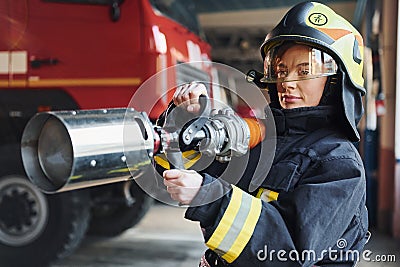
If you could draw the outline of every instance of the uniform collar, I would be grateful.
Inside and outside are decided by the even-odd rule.
[[[334,107],[330,106],[318,106],[314,107],[305,107],[290,109],[279,109],[271,108],[272,113],[274,117],[276,126],[276,131],[277,135],[292,135],[309,133],[318,129],[327,127],[332,126],[335,119]]]

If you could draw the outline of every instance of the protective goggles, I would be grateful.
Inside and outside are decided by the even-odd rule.
[[[336,74],[338,68],[334,59],[328,54],[316,48],[313,48],[302,44],[292,43],[274,46],[267,51],[264,61],[264,78],[261,79],[262,82],[271,83],[297,81],[319,78],[319,77],[328,76]]]

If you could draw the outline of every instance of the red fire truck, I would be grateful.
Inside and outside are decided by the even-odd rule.
[[[20,140],[25,124],[35,113],[48,110],[83,109],[126,107],[136,89],[149,77],[161,70],[182,62],[209,60],[210,46],[203,40],[189,3],[184,0],[1,0],[0,6],[0,266],[43,266],[72,252],[79,244],[86,232],[106,236],[114,236],[135,225],[147,211],[152,200],[133,182],[121,183],[51,195],[43,194],[27,180],[21,163]],[[174,77],[177,83],[210,76],[206,68],[202,71],[185,67],[179,69]],[[165,97],[160,100],[151,116],[152,120],[168,104]],[[154,88],[148,95],[163,96],[166,89]]]

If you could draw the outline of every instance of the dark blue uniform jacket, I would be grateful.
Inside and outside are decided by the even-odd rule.
[[[265,178],[258,190],[248,192],[262,144],[251,150],[249,163],[240,181],[234,186],[223,180],[217,178],[222,166],[216,163],[203,174],[204,178],[203,186],[192,203],[200,203],[209,196],[217,194],[229,188],[228,192],[223,197],[209,203],[190,207],[186,212],[185,217],[190,220],[199,222],[204,231],[205,244],[230,266],[353,266],[361,255],[362,250],[369,236],[367,211],[365,206],[366,190],[365,174],[362,161],[356,148],[340,131],[340,122],[336,121],[334,111],[329,107],[306,107],[287,110],[273,110],[276,127],[276,136],[265,138],[276,138],[276,149],[271,169],[263,174]]]

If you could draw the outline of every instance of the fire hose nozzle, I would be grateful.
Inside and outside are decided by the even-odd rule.
[[[151,159],[155,145],[154,130],[146,114],[130,109],[101,109],[95,110],[60,111],[38,113],[29,121],[23,133],[21,144],[21,150],[24,167],[30,180],[44,192],[53,193],[120,181],[124,181],[141,176],[151,165]],[[130,134],[129,138],[124,138],[125,134]]]

